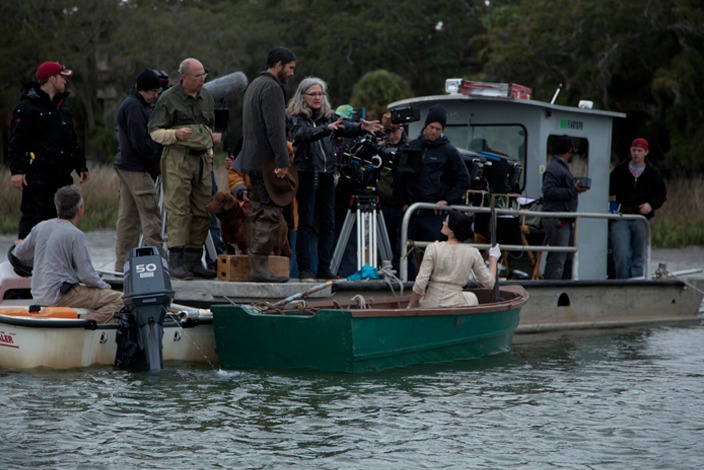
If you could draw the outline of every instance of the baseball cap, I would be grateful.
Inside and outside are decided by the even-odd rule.
[[[343,105],[341,105],[335,109],[335,114],[346,119],[349,119],[352,114],[354,110],[351,105],[347,104]]]
[[[67,69],[61,64],[57,62],[52,62],[48,61],[43,63],[37,68],[36,75],[37,79],[40,80],[46,79],[54,75],[59,74],[66,77],[71,77],[73,74],[72,70]]]

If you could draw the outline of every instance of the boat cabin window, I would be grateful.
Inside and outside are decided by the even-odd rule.
[[[570,136],[573,144],[573,157],[569,163],[570,171],[574,177],[588,176],[589,148],[589,142],[586,138]],[[553,148],[553,144],[558,135],[550,135],[548,138],[548,153],[546,161],[549,164],[554,154]]]
[[[443,131],[454,146],[477,152],[488,152],[505,156],[520,163],[522,168],[526,169],[526,160],[527,136],[526,129],[520,124],[490,125],[452,125],[448,124]],[[525,170],[521,175],[520,188],[525,187]]]

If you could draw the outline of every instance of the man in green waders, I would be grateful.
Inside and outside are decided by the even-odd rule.
[[[191,279],[195,277],[211,279],[217,276],[215,272],[207,269],[202,262],[203,247],[209,230],[210,220],[205,208],[211,197],[211,176],[213,157],[213,145],[219,141],[219,134],[213,134],[214,116],[214,98],[203,86],[207,75],[201,62],[191,57],[182,61],[179,67],[180,83],[163,92],[149,120],[148,129],[153,140],[165,146],[161,158],[161,170],[164,195],[164,207],[167,214],[166,227],[167,243],[171,276],[178,279]]]

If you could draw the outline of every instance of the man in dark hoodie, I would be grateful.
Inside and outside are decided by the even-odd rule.
[[[145,70],[136,77],[135,88],[121,104],[117,112],[117,134],[119,149],[114,166],[118,176],[119,190],[119,202],[116,229],[116,258],[115,271],[122,272],[124,263],[129,250],[138,246],[140,233],[144,236],[145,245],[157,247],[164,258],[165,255],[161,233],[161,213],[156,189],[153,177],[158,173],[161,148],[150,137],[147,128],[150,114],[161,90],[161,82],[157,74],[150,70]]]
[[[434,105],[429,108],[423,129],[420,136],[409,143],[408,147],[419,151],[420,156],[418,161],[409,163],[408,168],[400,171],[394,183],[394,190],[401,208],[405,212],[411,204],[418,202],[427,202],[442,205],[454,205],[463,203],[466,190],[470,187],[469,173],[457,150],[443,133],[446,122],[446,109],[440,105]],[[409,240],[428,241],[436,241],[446,215],[445,211],[422,209],[415,212],[410,222],[408,236]],[[414,268],[409,266],[409,277],[414,277]]]
[[[57,62],[44,62],[37,68],[35,76],[38,82],[32,84],[23,95],[20,104],[14,109],[8,145],[8,154],[11,172],[11,182],[14,188],[22,192],[21,211],[18,234],[19,239],[25,238],[37,223],[57,217],[54,196],[59,188],[73,183],[71,172],[75,170],[82,183],[88,180],[89,175],[85,158],[79,147],[70,109],[66,103],[68,95],[66,77],[71,77],[74,73]]]
[[[610,195],[620,207],[621,214],[643,215],[651,227],[655,213],[666,201],[666,189],[663,177],[657,168],[646,160],[649,150],[649,144],[645,138],[636,138],[630,145],[630,158],[619,164],[610,174]],[[648,229],[641,221],[618,219],[611,223],[610,238],[613,249],[615,277],[621,279],[639,277],[643,277],[648,240]]]

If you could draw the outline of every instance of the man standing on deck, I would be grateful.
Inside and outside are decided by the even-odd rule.
[[[278,186],[290,188],[285,199],[293,199],[298,179],[294,176],[288,151],[286,131],[286,98],[283,86],[294,74],[296,65],[296,57],[292,51],[283,47],[276,47],[269,52],[266,65],[267,69],[252,81],[245,92],[243,107],[243,141],[241,169],[249,176],[252,189],[252,230],[251,245],[248,251],[249,268],[249,280],[253,282],[286,282],[289,277],[273,275],[268,266],[268,257],[274,245],[277,228],[281,222],[283,208],[281,198],[277,197],[280,203],[274,201],[268,189],[277,186],[275,179],[281,180]],[[267,166],[272,166],[271,173],[264,173]]]
[[[553,157],[543,175],[543,211],[548,212],[577,212],[579,194],[589,189],[578,185],[579,180],[574,178],[568,164],[572,157],[573,147],[571,139],[565,134],[556,138],[553,144]],[[545,231],[547,244],[553,247],[566,247],[574,244],[574,219],[563,217],[544,217],[542,223]],[[571,279],[573,253],[550,251],[547,256],[543,279]]]
[[[158,173],[160,149],[149,136],[147,125],[152,108],[161,90],[160,78],[152,70],[145,70],[137,76],[135,88],[119,107],[117,113],[117,135],[119,147],[114,166],[118,179],[119,202],[116,229],[116,256],[115,271],[121,272],[129,250],[138,246],[141,232],[146,245],[157,247],[161,255],[165,257],[161,232],[161,213],[154,178]]]
[[[645,160],[649,152],[648,142],[643,138],[636,138],[632,143],[630,149],[630,158],[613,169],[610,175],[610,189],[609,194],[619,206],[621,214],[637,214],[645,216],[652,228],[655,210],[660,208],[666,201],[666,189],[663,177],[655,166]],[[643,277],[648,240],[647,230],[642,221],[619,219],[611,222],[610,237],[613,252],[615,275],[617,279]]]
[[[14,109],[8,144],[8,157],[10,164],[12,186],[22,192],[18,238],[23,239],[37,223],[56,217],[54,202],[54,195],[59,188],[73,183],[72,170],[78,174],[82,183],[88,180],[89,176],[85,158],[79,147],[71,111],[67,104],[68,95],[66,78],[73,77],[73,72],[57,62],[44,62],[36,70],[37,83],[33,83],[23,95],[20,104]]]
[[[201,259],[210,224],[210,218],[204,209],[211,197],[212,187],[211,176],[213,157],[214,133],[214,100],[211,94],[203,88],[207,74],[201,62],[193,58],[187,58],[179,65],[180,83],[162,93],[147,125],[152,139],[164,147],[161,159],[161,169],[164,194],[164,206],[167,214],[166,231],[171,276],[180,279],[190,279],[195,276],[212,280],[217,274],[203,266]]]

